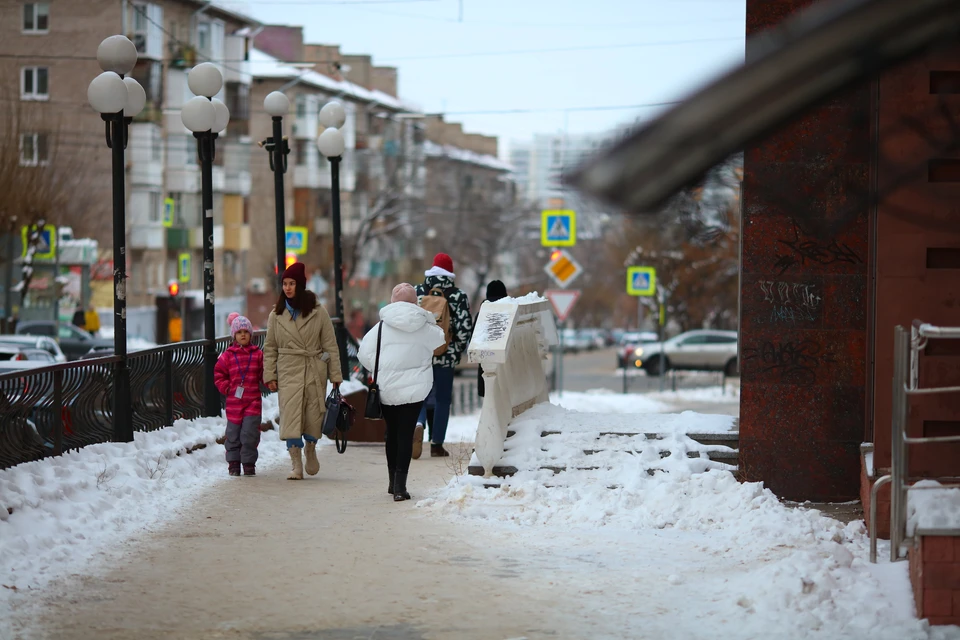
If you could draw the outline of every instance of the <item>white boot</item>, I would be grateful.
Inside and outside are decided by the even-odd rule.
[[[319,463],[316,451],[316,443],[307,441],[305,447],[305,470],[308,475],[312,476],[317,474],[319,470]]]
[[[303,480],[303,469],[302,450],[298,447],[292,447],[288,449],[292,463],[292,470],[287,479],[294,480]]]

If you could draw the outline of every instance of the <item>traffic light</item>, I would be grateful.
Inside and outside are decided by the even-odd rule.
[[[177,297],[179,293],[179,283],[175,281],[170,281],[168,284],[168,293],[171,298]]]
[[[562,254],[561,250],[557,249],[556,249],[551,252],[550,261],[555,261],[560,258]]]
[[[297,262],[297,258],[296,254],[292,253],[287,253],[285,257],[285,268],[289,268],[292,265]]]

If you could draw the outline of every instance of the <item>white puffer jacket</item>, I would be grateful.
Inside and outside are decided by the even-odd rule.
[[[406,302],[395,302],[380,309],[380,318],[383,325],[378,380],[382,403],[393,406],[421,402],[428,396],[433,384],[432,362],[434,350],[445,342],[443,331],[437,325],[432,313],[414,304]],[[380,327],[379,323],[365,335],[361,343],[358,355],[359,362],[372,373],[375,365],[378,334]]]

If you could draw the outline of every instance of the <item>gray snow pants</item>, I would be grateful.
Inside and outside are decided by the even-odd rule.
[[[227,422],[225,447],[227,462],[240,462],[244,464],[255,464],[258,458],[258,447],[261,435],[260,431],[261,415],[252,415],[244,417],[241,424]]]

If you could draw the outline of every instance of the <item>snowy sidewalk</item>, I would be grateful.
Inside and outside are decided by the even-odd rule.
[[[0,472],[0,586],[0,638],[85,638],[378,639],[599,639],[696,640],[719,637],[731,640],[791,639],[910,640],[960,638],[958,627],[931,630],[914,618],[906,563],[869,565],[863,522],[842,523],[809,510],[787,508],[759,484],[740,484],[730,473],[682,456],[692,445],[676,435],[665,440],[672,454],[663,460],[668,472],[648,475],[643,454],[619,458],[605,471],[551,488],[534,472],[500,488],[484,488],[482,478],[463,476],[471,447],[454,448],[451,458],[413,460],[409,485],[415,501],[395,503],[387,493],[382,446],[353,445],[341,456],[324,440],[320,475],[300,482],[285,481],[287,458],[275,433],[265,433],[257,478],[226,478],[222,447],[213,444],[223,420],[204,419],[149,434],[138,434],[136,443],[97,445],[69,455]],[[585,452],[582,434],[602,422],[630,423],[634,431],[665,431],[670,423],[685,422],[682,431],[727,428],[732,419],[689,414],[663,417],[660,398],[606,394],[563,394],[564,409],[542,406],[519,417],[513,426],[519,435],[529,431],[530,460],[549,439],[548,454],[572,461]],[[451,421],[451,440],[459,440],[476,430],[476,415]],[[567,434],[541,436],[558,425]]]
[[[321,448],[321,473],[299,483],[285,480],[286,465],[276,463],[256,478],[236,478],[218,483],[172,523],[155,534],[125,544],[110,568],[94,575],[77,576],[37,596],[17,600],[17,619],[29,622],[32,631],[21,636],[70,639],[155,638],[448,638],[589,637],[592,621],[583,612],[575,584],[559,591],[546,581],[527,582],[529,563],[523,548],[499,550],[481,524],[463,526],[416,510],[414,502],[394,503],[385,490],[387,477],[382,446],[352,446],[341,456],[328,446]],[[409,489],[416,499],[444,485],[451,472],[445,459],[427,458],[412,462]]]

